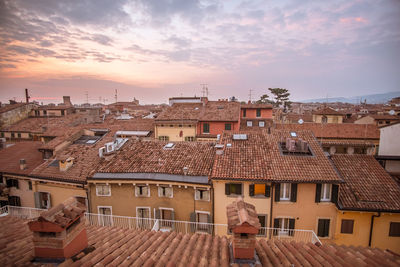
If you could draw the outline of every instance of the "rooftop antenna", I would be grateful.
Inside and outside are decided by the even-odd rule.
[[[209,84],[200,84],[202,87],[202,95],[203,97],[207,97],[208,99],[208,89],[207,85]]]
[[[117,103],[117,89],[115,89],[115,103]]]
[[[254,90],[250,89],[249,92],[249,98],[250,104],[252,101],[252,91]]]
[[[89,103],[88,92],[89,91],[85,91],[86,99],[86,103]]]

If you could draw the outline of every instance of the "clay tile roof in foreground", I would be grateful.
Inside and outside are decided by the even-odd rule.
[[[59,266],[129,266],[221,266],[226,267],[230,266],[229,251],[229,241],[227,237],[213,236],[206,234],[185,234],[173,232],[160,232],[141,230],[90,226],[87,229],[89,246],[95,249],[87,254],[81,252],[74,259],[68,259]],[[329,244],[318,246],[308,243],[290,241],[258,239],[256,243],[256,252],[263,266],[283,265],[288,266],[292,265],[299,266],[352,266],[356,265],[363,266],[398,266],[400,262],[400,256],[390,252],[375,248],[352,247]],[[0,266],[16,265],[23,266],[40,266],[44,264],[32,262],[33,257],[33,248],[32,235],[27,226],[27,222],[10,216],[0,217]]]
[[[27,175],[35,168],[45,161],[42,158],[42,153],[37,150],[43,144],[39,141],[21,141],[23,142],[18,142],[7,148],[0,150],[0,172],[10,173],[15,174],[22,174]],[[20,168],[20,159],[25,159],[26,165],[26,169],[22,170]]]
[[[227,206],[227,210],[228,228],[231,229],[236,228],[234,227],[240,226],[246,223],[254,227],[258,230],[261,226],[259,222],[258,216],[255,209],[255,206],[251,204],[244,202],[242,198],[240,196],[240,198],[233,202]]]
[[[73,221],[79,216],[86,211],[85,205],[81,203],[74,197],[71,197],[66,200],[58,205],[53,207],[50,209],[41,213],[37,221],[45,221],[54,223],[64,228]]]
[[[376,125],[370,124],[364,124],[342,123],[329,123],[325,124],[319,123],[306,123],[300,124],[295,123],[291,124],[276,124],[277,129],[303,130],[311,130],[314,134],[316,138],[347,139],[363,139],[361,140],[370,139],[380,139],[380,133],[379,129]]]
[[[352,210],[383,211],[400,211],[400,187],[395,181],[383,168],[373,156],[367,155],[342,155],[336,154],[331,156],[335,165],[345,182],[341,187],[338,204],[341,209]]]
[[[122,149],[117,152],[111,160],[102,160],[101,165],[96,172],[111,173],[159,173],[180,175],[184,175],[183,167],[187,167],[187,175],[198,176],[210,176],[213,164],[215,152],[214,143],[202,142],[175,142],[173,148],[164,148],[167,142],[156,141],[141,141],[129,140]]]
[[[247,140],[232,140],[235,133],[225,132],[222,137],[220,143],[224,145],[223,155],[215,155],[215,162],[211,179],[218,179],[241,180],[255,180],[287,182],[327,182],[336,183],[342,181],[334,169],[332,163],[325,155],[320,145],[310,131],[296,131],[298,138],[302,139],[308,143],[312,151],[313,155],[282,155],[279,143],[285,141],[287,137],[291,137],[289,130],[272,130],[271,135],[265,132],[240,132],[247,135]],[[231,144],[230,148],[228,144]]]

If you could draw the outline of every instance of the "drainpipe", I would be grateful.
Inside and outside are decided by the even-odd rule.
[[[272,228],[273,227],[272,222],[273,207],[274,195],[274,183],[271,183],[271,194],[270,198],[271,196],[270,203],[270,228]]]
[[[369,241],[368,246],[371,247],[372,240],[372,236],[374,223],[374,219],[375,217],[377,218],[381,216],[381,212],[378,212],[378,215],[373,214],[371,217],[370,232],[369,237]]]

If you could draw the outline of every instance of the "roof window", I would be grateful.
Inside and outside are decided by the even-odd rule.
[[[175,143],[167,143],[164,147],[164,149],[173,149],[175,145]]]
[[[295,132],[290,132],[291,137],[297,137],[297,133]]]
[[[233,140],[247,140],[247,134],[233,134]]]

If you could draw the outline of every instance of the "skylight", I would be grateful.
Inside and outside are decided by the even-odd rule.
[[[290,135],[293,137],[297,137],[297,133],[295,132],[290,132]]]
[[[233,140],[247,140],[247,134],[233,134]]]
[[[176,145],[173,143],[167,143],[164,147],[164,149],[171,149]]]

